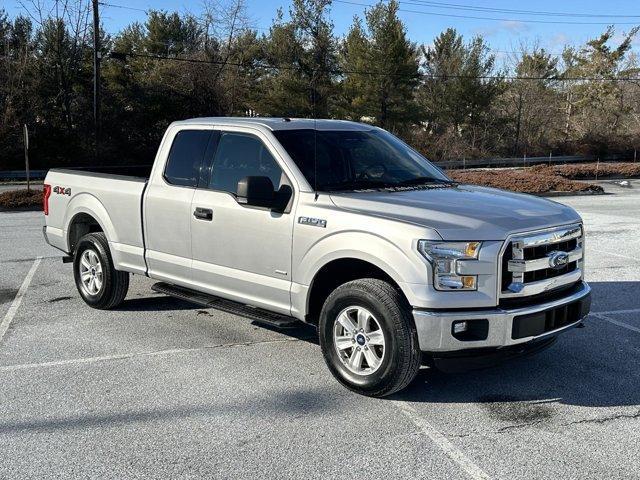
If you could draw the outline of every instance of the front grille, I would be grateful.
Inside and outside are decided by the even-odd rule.
[[[541,294],[570,285],[581,279],[582,273],[583,249],[583,232],[581,224],[542,231],[525,233],[515,235],[507,241],[501,261],[501,289],[500,298],[526,297]]]
[[[561,299],[569,296],[581,290],[582,286],[580,281],[559,287],[558,288],[535,295],[525,296],[518,296],[500,299],[498,306],[504,309],[515,309],[528,307]]]

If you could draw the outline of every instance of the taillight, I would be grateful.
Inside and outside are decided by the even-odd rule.
[[[51,186],[47,184],[44,184],[43,193],[43,207],[44,215],[48,215],[49,211],[49,198],[51,194]]]

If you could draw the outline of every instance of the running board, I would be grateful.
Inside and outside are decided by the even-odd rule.
[[[208,308],[212,308],[251,319],[257,323],[278,329],[287,329],[299,327],[303,323],[292,317],[283,315],[240,303],[182,287],[160,282],[155,284],[151,287],[153,291],[167,295]]]

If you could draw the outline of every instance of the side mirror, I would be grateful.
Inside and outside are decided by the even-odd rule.
[[[274,206],[275,194],[274,187],[272,181],[267,176],[247,176],[238,181],[236,194],[238,203],[243,205],[270,208]]]

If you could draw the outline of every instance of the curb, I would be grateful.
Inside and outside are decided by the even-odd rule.
[[[544,197],[559,197],[582,196],[591,196],[608,195],[612,195],[612,193],[608,193],[605,191],[600,192],[596,191],[578,191],[572,192],[554,191],[544,193],[534,194],[535,196]]]

